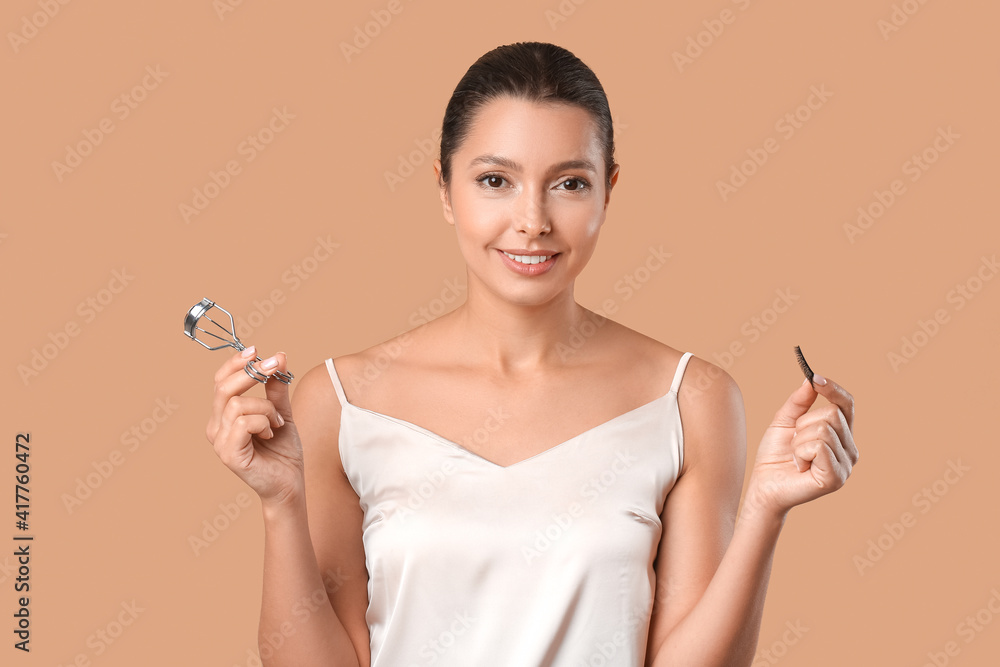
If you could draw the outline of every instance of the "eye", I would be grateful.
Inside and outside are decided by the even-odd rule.
[[[562,185],[573,184],[572,187],[566,187],[565,189],[569,191],[581,191],[586,189],[589,187],[589,183],[585,179],[573,177],[573,178],[566,179],[559,184]]]
[[[487,189],[501,189],[502,183],[506,180],[501,175],[493,173],[489,173],[483,175],[476,179],[479,184]]]

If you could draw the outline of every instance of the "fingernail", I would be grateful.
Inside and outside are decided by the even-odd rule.
[[[827,381],[824,377],[818,374],[814,373],[813,376],[813,382],[817,385],[821,386],[826,385]]]
[[[276,358],[272,356],[261,362],[261,368],[266,369],[270,369],[276,366],[278,362]]]
[[[248,358],[252,357],[255,353],[255,346],[251,346],[244,349],[241,353],[241,358]]]
[[[279,414],[281,413],[277,413],[277,421],[280,427],[281,426],[285,423],[284,422],[283,417]]]

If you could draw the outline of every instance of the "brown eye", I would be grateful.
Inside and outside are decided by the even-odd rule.
[[[564,181],[559,184],[568,187],[564,188],[569,191],[581,191],[586,189],[588,185],[583,179],[577,178],[572,178]]]
[[[489,189],[500,189],[505,181],[504,177],[494,174],[486,174],[476,179],[482,187]]]

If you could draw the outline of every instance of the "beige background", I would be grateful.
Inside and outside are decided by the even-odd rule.
[[[464,278],[464,263],[440,209],[424,144],[440,124],[452,88],[475,58],[497,45],[524,40],[552,41],[572,50],[597,72],[611,100],[621,172],[597,252],[575,286],[579,302],[596,310],[609,297],[620,307],[613,319],[729,369],[745,394],[750,457],[771,415],[801,380],[791,349],[799,343],[814,369],[844,384],[857,398],[856,438],[864,457],[845,489],[792,511],[778,545],[756,663],[821,666],[926,664],[993,665],[1000,650],[1000,618],[986,605],[999,589],[997,383],[1000,283],[981,260],[997,254],[997,5],[984,2],[896,2],[898,30],[885,32],[895,10],[892,1],[612,3],[607,0],[487,3],[410,1],[349,62],[341,50],[389,2],[273,3],[248,0],[222,11],[210,1],[159,3],[10,0],[0,13],[5,38],[0,265],[3,280],[4,356],[0,592],[3,664],[69,665],[81,655],[95,665],[252,665],[254,661],[262,565],[262,528],[257,497],[220,463],[204,436],[214,372],[226,352],[209,353],[182,336],[183,313],[204,296],[257,324],[244,339],[266,354],[285,349],[295,373],[413,327],[413,317]],[[21,431],[31,433],[31,656],[12,649],[14,443]],[[780,148],[724,202],[716,184],[771,137]],[[852,243],[844,229],[898,178],[906,190]],[[189,222],[179,210],[232,159],[241,171]],[[238,147],[268,123],[276,106],[295,116],[251,162]],[[643,264],[651,244],[673,255],[627,298],[614,284]],[[732,22],[682,69],[674,58],[727,8]],[[808,100],[812,85],[832,93],[789,138],[775,124]],[[71,172],[53,167],[103,121],[113,128]],[[889,362],[940,308],[947,319],[904,365]],[[752,317],[766,317],[779,289],[799,298],[752,341]],[[225,506],[241,513],[197,554],[188,540],[214,521],[225,526]],[[132,601],[143,611],[109,644],[97,639]],[[88,497],[66,508],[79,483],[111,465]],[[937,159],[915,182],[905,163],[926,150]],[[416,170],[391,190],[385,179],[403,160]],[[327,261],[311,261],[320,237],[340,246]],[[958,135],[939,156],[932,149],[939,127]],[[47,349],[51,359],[33,376],[19,372]],[[866,568],[870,540],[890,548]],[[133,449],[121,436],[134,427],[145,434]],[[139,86],[134,110],[115,101]],[[720,356],[737,340],[745,352],[731,361]],[[295,265],[313,270],[303,282],[291,280]],[[160,423],[157,401],[176,406]],[[968,283],[971,299],[956,298],[956,285]],[[959,625],[979,612],[978,631]],[[958,479],[948,472],[950,462],[967,468]],[[890,531],[907,511],[914,521]],[[915,498],[926,486],[936,501]],[[113,272],[131,276],[123,290]]]

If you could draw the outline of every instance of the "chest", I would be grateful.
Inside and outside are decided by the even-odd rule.
[[[449,568],[468,568],[477,557],[526,569],[543,560],[557,569],[588,554],[587,562],[614,562],[623,567],[628,563],[643,562],[661,535],[660,517],[666,497],[680,473],[682,439],[674,403],[668,402],[613,419],[530,458],[502,467],[424,428],[395,418],[364,410],[350,410],[342,421],[341,448],[346,472],[360,499],[365,516],[362,528],[367,550],[406,555],[407,560],[447,563]]]
[[[591,432],[605,424],[626,418],[665,400],[664,387],[609,387],[603,384],[583,386],[568,383],[545,387],[497,387],[481,386],[473,392],[457,387],[424,385],[419,390],[395,391],[391,398],[366,395],[364,411],[393,419],[463,448],[478,457],[504,467],[532,458]]]

